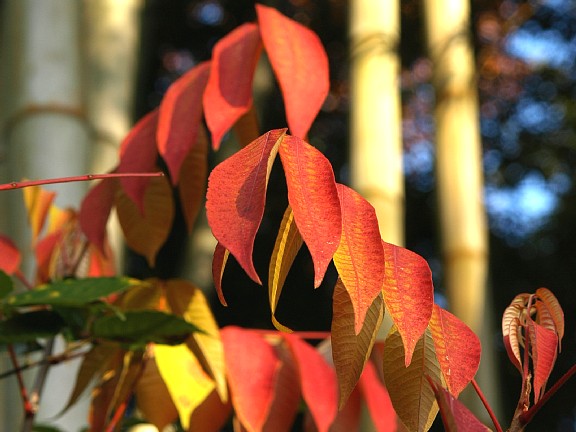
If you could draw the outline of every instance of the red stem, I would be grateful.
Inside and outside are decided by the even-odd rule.
[[[25,417],[26,418],[34,417],[35,413],[34,409],[29,399],[28,395],[21,372],[19,370],[16,374],[24,409]],[[15,369],[19,369],[19,365],[17,357],[14,350],[13,346],[8,344],[8,349],[11,361]]]
[[[161,172],[156,172],[152,173],[119,173],[97,174],[91,174],[76,176],[57,178],[27,181],[6,183],[7,184],[0,184],[0,191],[7,190],[18,189],[22,188],[42,185],[63,183],[95,180],[102,179],[124,177],[159,177],[165,175]]]
[[[490,417],[495,427],[497,432],[503,432],[502,428],[499,423],[493,411],[483,393],[475,379],[472,379],[471,383]]]

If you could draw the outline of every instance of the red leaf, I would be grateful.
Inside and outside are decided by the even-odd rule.
[[[329,91],[329,71],[327,55],[317,35],[309,29],[283,15],[276,10],[272,8],[257,4],[256,9],[264,46],[272,67],[280,85],[285,103],[287,122],[292,135],[304,138],[307,134],[314,119],[318,113]]]
[[[291,351],[298,366],[300,381],[303,397],[313,417],[317,427],[320,432],[328,431],[330,426],[336,417],[338,404],[336,375],[334,369],[330,367],[324,358],[313,347],[296,336],[292,334],[284,334],[283,336],[289,345]]]
[[[260,431],[265,423],[274,398],[274,391],[280,362],[273,348],[258,333],[235,327],[226,327],[220,331],[224,346],[225,358],[232,401],[236,414],[248,431]]]
[[[115,196],[118,187],[118,183],[116,179],[105,179],[96,185],[87,193],[82,202],[79,213],[79,222],[82,230],[88,241],[95,245],[102,254],[106,256],[105,244],[106,234],[106,228],[111,210],[114,204]]]
[[[203,62],[191,69],[174,82],[168,89],[160,105],[157,132],[157,142],[158,150],[168,166],[172,182],[175,186],[179,181],[180,169],[184,160],[193,147],[197,144],[198,131],[201,126],[202,114],[202,96],[208,79],[210,68],[210,62]]]
[[[529,294],[524,293],[516,296],[505,310],[503,315],[502,322],[503,341],[509,358],[515,367],[523,374],[522,365],[522,360],[519,345],[519,341],[521,337],[520,332],[520,328],[521,328],[519,319],[522,315],[522,311],[526,306],[530,298]]]
[[[449,390],[456,398],[473,378],[477,372],[480,361],[481,347],[479,339],[470,328],[455,316],[435,304],[429,326],[431,331],[437,358]]]
[[[227,306],[223,293],[222,288],[222,278],[225,266],[229,255],[229,251],[220,243],[217,243],[214,253],[213,258],[212,267],[212,271],[213,279],[218,296],[219,300],[223,306]]]
[[[120,147],[120,162],[116,172],[121,173],[134,173],[151,172],[155,170],[157,158],[156,141],[156,134],[158,119],[158,110],[154,110],[139,120],[124,139]],[[145,191],[150,179],[146,177],[136,177],[134,178],[121,178],[120,180],[122,187],[128,196],[135,202],[141,213],[143,213],[143,203]]]
[[[21,256],[20,252],[16,246],[11,239],[3,235],[0,235],[0,270],[4,271],[6,274],[10,275],[17,271],[20,264]]]
[[[262,45],[257,24],[248,23],[240,26],[219,41],[214,47],[212,58],[212,67],[203,100],[206,122],[212,134],[212,147],[217,151],[223,136],[239,118],[249,110],[252,104],[252,82],[257,63],[262,49]]]
[[[383,384],[378,377],[374,364],[371,362],[367,362],[359,381],[361,391],[375,427],[376,431],[381,432],[395,432],[397,427],[397,417],[395,412],[389,395]]]
[[[557,299],[549,289],[545,288],[540,288],[535,291],[539,301],[536,302],[536,306],[538,313],[538,323],[556,332],[559,340],[559,350],[561,350],[561,343],[564,333],[564,313]],[[547,325],[543,324],[544,319],[548,321]]]
[[[297,227],[311,254],[314,263],[315,277],[314,287],[318,287],[322,281],[327,268],[340,242],[342,226],[340,204],[333,171],[329,161],[316,149],[299,138],[292,136],[286,135],[282,141],[279,151],[287,182],[289,203],[292,208]]]
[[[334,262],[343,283],[347,290],[354,309],[354,326],[356,334],[360,333],[369,307],[381,291],[384,278],[384,266],[385,258],[377,220],[374,208],[359,194],[346,186],[338,184],[337,188],[339,196],[342,215],[342,233],[339,246],[334,256]]]
[[[557,355],[556,349],[558,344],[558,338],[555,332],[544,327],[536,323],[529,317],[527,317],[527,324],[530,341],[534,371],[534,402],[537,403],[545,390],[546,384],[554,366]]]
[[[268,132],[215,167],[211,173],[209,179],[206,208],[208,221],[214,235],[219,242],[232,253],[251,279],[260,284],[260,279],[253,265],[252,255],[255,237],[263,216],[266,197],[266,190],[269,177],[279,144],[285,133],[285,128]]]
[[[432,315],[433,301],[433,287],[431,271],[426,261],[419,255],[407,249],[383,242],[385,257],[385,278],[383,288],[385,304],[401,336],[405,350],[405,361],[406,367],[410,364],[415,345],[424,332]]]

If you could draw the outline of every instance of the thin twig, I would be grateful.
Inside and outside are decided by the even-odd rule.
[[[495,414],[492,409],[475,379],[472,379],[471,383],[473,387],[480,399],[491,419],[495,427],[497,432],[503,432],[502,428],[497,419]]]
[[[25,417],[26,418],[34,415],[33,408],[31,404],[29,399],[27,390],[21,373],[17,371],[16,376],[22,400]],[[9,344],[8,349],[9,355],[12,363],[16,369],[19,368],[19,365],[17,357],[13,347],[13,345]]]

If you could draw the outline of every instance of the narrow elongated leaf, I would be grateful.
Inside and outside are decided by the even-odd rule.
[[[7,319],[0,321],[0,344],[11,344],[18,343],[33,342],[38,339],[56,336],[64,328],[65,324],[64,320],[56,313],[52,311],[45,310],[43,311],[34,311],[15,315]]]
[[[554,329],[551,325],[546,327],[556,332],[559,340],[559,346],[561,349],[561,341],[564,335],[564,314],[559,302],[552,292],[545,288],[540,288],[536,290],[536,294],[540,302],[537,302],[536,306],[538,310],[538,323],[543,325],[541,317],[544,315],[544,308],[540,307],[540,303],[544,305],[548,316],[552,320]]]
[[[298,229],[311,254],[314,264],[315,277],[314,286],[318,287],[322,281],[327,268],[333,257],[340,242],[342,227],[340,204],[333,171],[329,161],[316,149],[299,138],[286,135],[282,141],[279,151],[286,178],[288,189],[288,200],[293,212]]]
[[[250,432],[261,431],[265,423],[274,399],[274,394],[280,362],[274,349],[257,333],[231,326],[221,329],[221,336],[224,344],[226,365],[228,373],[228,378],[233,406],[237,416],[244,427]]]
[[[340,201],[342,216],[342,233],[339,246],[334,256],[334,263],[340,277],[350,297],[354,311],[354,327],[356,334],[360,333],[368,309],[376,298],[381,292],[384,279],[384,272],[385,258],[376,215],[374,208],[358,193],[346,186],[338,184],[337,188]]]
[[[223,274],[227,260],[229,255],[229,251],[220,243],[217,243],[214,253],[213,257],[212,268],[212,273],[216,291],[221,304],[224,306],[227,306],[223,293],[222,288],[222,280]]]
[[[480,422],[468,408],[440,385],[431,382],[439,407],[443,422],[447,432],[490,432],[490,429]]]
[[[353,305],[348,292],[339,278],[334,288],[333,299],[333,313],[331,333],[332,347],[332,355],[337,376],[340,393],[339,408],[342,409],[352,391],[356,385],[373,347],[378,329],[382,321],[384,313],[384,306],[381,294],[377,296],[368,310],[361,332],[356,334],[354,326],[354,312]]]
[[[120,277],[106,277],[102,278],[67,279],[53,282],[49,284],[41,285],[33,290],[10,296],[6,300],[7,304],[14,307],[40,305],[65,306],[83,306],[89,303],[100,300],[105,297],[113,293],[117,293],[142,283],[142,282],[135,279]]]
[[[82,231],[88,240],[98,248],[102,254],[106,255],[105,245],[106,233],[107,231],[106,227],[118,188],[118,183],[117,179],[104,179],[95,186],[91,188],[82,201],[79,213],[79,221]]]
[[[215,167],[210,174],[206,205],[208,222],[216,239],[234,256],[251,279],[260,284],[260,279],[253,265],[252,255],[255,237],[263,216],[266,197],[266,191],[269,177],[275,157],[278,151],[278,147],[285,133],[284,128],[268,132]]]
[[[156,136],[158,150],[168,166],[172,182],[175,186],[179,181],[180,171],[185,158],[197,143],[198,132],[201,127],[202,111],[202,96],[206,86],[210,70],[210,62],[204,62],[197,65],[176,80],[168,89],[160,105],[157,132]]]
[[[32,231],[32,241],[35,243],[46,222],[48,212],[56,195],[56,192],[45,189],[39,186],[34,186],[32,187],[24,188],[23,191],[24,201],[28,216],[28,220]]]
[[[247,23],[238,27],[220,40],[214,47],[212,57],[212,67],[203,100],[206,122],[212,134],[212,148],[217,151],[223,136],[241,116],[249,110],[252,104],[252,83],[255,70],[262,48],[262,44],[257,24]]]
[[[10,275],[17,271],[19,267],[21,259],[21,255],[20,252],[12,240],[6,236],[0,234],[0,270]]]
[[[168,237],[174,217],[174,207],[172,191],[166,177],[155,177],[151,178],[142,201],[143,212],[139,210],[137,206],[128,195],[119,191],[116,197],[116,207],[120,224],[124,233],[127,245],[136,252],[144,256],[150,267],[154,267],[157,253]]]
[[[150,172],[154,171],[156,167],[157,157],[156,135],[158,120],[158,109],[151,112],[138,121],[121,143],[120,150],[120,161],[117,170],[118,173],[135,173]],[[141,213],[144,213],[144,198],[150,178],[144,177],[136,177],[132,178],[121,178],[120,182],[124,191],[137,206]]]
[[[524,310],[530,297],[530,294],[519,294],[514,298],[509,306],[505,309],[502,320],[503,341],[508,355],[513,365],[522,373],[522,360],[519,345],[520,318],[522,314],[522,310]]]
[[[555,332],[534,322],[530,317],[527,317],[527,326],[531,349],[534,372],[534,402],[537,403],[545,390],[546,384],[556,361],[557,353],[558,338]]]
[[[184,429],[188,429],[191,414],[208,396],[214,388],[214,383],[210,378],[203,370],[200,364],[194,355],[185,344],[175,346],[157,345],[154,348],[155,357],[157,366],[175,404],[179,415],[180,421]]]
[[[288,18],[272,8],[257,4],[256,9],[264,47],[281,88],[286,109],[286,115],[289,128],[293,135],[304,138],[307,134],[312,122],[318,113],[329,91],[329,72],[327,55],[318,37],[315,33],[298,23]]]
[[[382,242],[385,253],[385,277],[383,287],[383,292],[385,304],[402,338],[406,354],[405,358],[406,366],[410,364],[414,347],[424,332],[432,315],[433,301],[433,287],[431,271],[426,261],[419,255],[407,249],[384,242]]]
[[[480,341],[473,331],[455,316],[437,305],[434,305],[432,317],[429,325],[438,362],[450,392],[457,397],[473,378],[479,367],[481,351]]]
[[[279,324],[275,317],[275,313],[285,280],[297,254],[303,243],[302,238],[295,223],[292,210],[289,205],[284,214],[278,233],[270,262],[268,287],[269,291],[269,299],[272,316],[272,320],[276,325]],[[286,330],[286,326],[281,326],[280,330]]]
[[[397,417],[388,392],[379,378],[375,366],[371,361],[366,364],[359,381],[360,388],[375,428],[379,432],[395,432],[397,428]]]
[[[402,338],[397,328],[393,327],[384,344],[384,359],[383,364],[384,380],[394,407],[398,416],[410,432],[420,432],[427,431],[431,426],[438,411],[438,407],[434,393],[426,377],[430,377],[434,380],[441,382],[442,377],[439,365],[436,357],[430,332],[427,329],[415,347],[412,361],[407,368],[406,363]]]
[[[335,418],[338,410],[337,381],[335,371],[328,364],[321,354],[310,345],[293,334],[283,334],[284,338],[287,342],[297,365],[303,397],[311,413],[319,432],[327,432]]]

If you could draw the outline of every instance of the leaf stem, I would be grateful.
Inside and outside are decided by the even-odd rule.
[[[497,432],[503,432],[502,428],[497,419],[495,414],[492,409],[475,379],[473,378],[471,382],[473,387],[480,399],[491,419],[495,427]]]
[[[22,400],[25,417],[25,419],[32,417],[33,418],[35,413],[32,405],[29,399],[27,390],[21,373],[17,371],[16,376]],[[11,343],[8,348],[9,355],[12,363],[16,369],[19,368],[19,364],[14,348]]]

